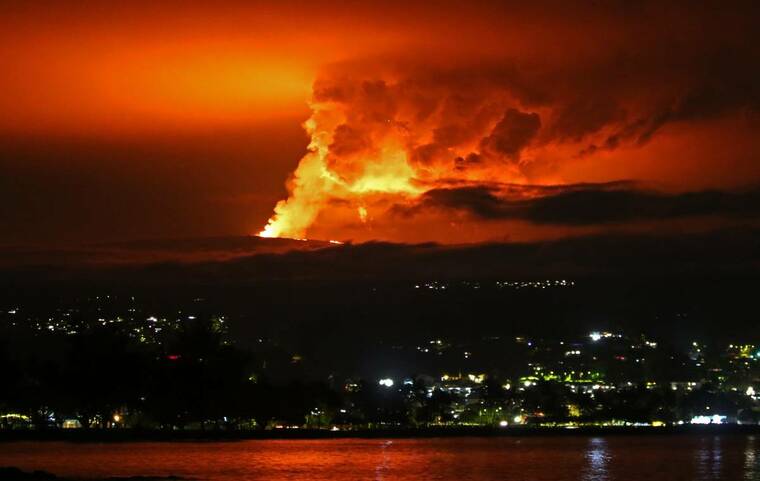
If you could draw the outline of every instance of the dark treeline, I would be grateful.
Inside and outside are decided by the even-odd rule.
[[[0,351],[4,372],[0,402],[0,410],[28,417],[36,428],[63,427],[65,420],[76,421],[83,428],[123,426],[151,428],[224,427],[253,426],[254,419],[282,419],[303,422],[303,412],[320,399],[329,397],[325,386],[309,385],[276,387],[254,371],[254,358],[249,351],[237,348],[225,339],[223,323],[216,319],[199,319],[185,322],[173,329],[168,328],[155,342],[146,342],[119,327],[109,326],[93,327],[74,335],[59,334],[37,335],[37,354],[11,356],[10,339],[5,339]],[[48,356],[40,356],[38,351],[44,351]]]
[[[655,390],[639,385],[626,390],[600,391],[594,395],[574,392],[559,382],[538,381],[529,389],[509,389],[508,384],[517,381],[488,375],[466,394],[439,388],[436,379],[425,375],[413,376],[390,387],[371,380],[329,378],[322,383],[270,378],[265,360],[228,340],[223,319],[202,317],[162,328],[155,338],[145,339],[131,328],[117,324],[95,325],[76,333],[34,333],[36,349],[19,352],[12,347],[24,330],[3,337],[0,353],[3,375],[0,408],[3,428],[24,427],[51,429],[76,426],[87,429],[112,428],[228,430],[282,427],[334,428],[413,427],[437,425],[492,425],[558,422],[601,422],[613,420],[648,423],[655,421],[673,423],[706,413],[704,408],[748,422],[757,422],[757,412],[751,398],[739,392],[713,388],[708,384],[689,392],[673,392],[666,384]]]

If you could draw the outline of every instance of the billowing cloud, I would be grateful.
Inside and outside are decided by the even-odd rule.
[[[516,229],[547,230],[539,216],[522,215],[519,226],[502,216],[483,216],[467,209],[428,209],[401,222],[397,213],[430,202],[428,193],[464,188],[500,199],[505,185],[544,186],[636,179],[664,194],[712,189],[731,191],[760,183],[760,44],[757,40],[759,2],[736,0],[728,7],[710,0],[641,1],[473,0],[355,2],[284,0],[277,2],[222,0],[211,5],[136,0],[93,7],[86,2],[62,0],[55,2],[4,2],[0,19],[0,106],[5,115],[0,120],[0,178],[0,242],[80,242],[95,239],[190,236],[257,232],[272,217],[264,235],[331,239],[457,242],[523,238]],[[510,203],[549,195],[544,191],[514,188]],[[297,126],[305,121],[308,142]]]
[[[659,134],[671,124],[688,131],[693,123],[719,121],[727,116],[747,119],[759,111],[760,70],[753,65],[739,65],[712,56],[705,58],[684,52],[671,67],[663,64],[668,59],[658,54],[649,59],[642,51],[621,56],[616,51],[572,64],[561,58],[540,63],[519,57],[490,56],[476,65],[466,56],[450,58],[446,65],[436,61],[386,57],[326,66],[313,86],[312,116],[306,124],[313,140],[309,152],[292,176],[289,198],[279,203],[262,236],[307,237],[316,223],[328,220],[337,237],[342,236],[340,224],[366,223],[367,212],[377,228],[365,237],[395,238],[378,226],[386,215],[440,201],[441,206],[472,198],[468,210],[482,219],[514,218],[536,223],[583,224],[679,216],[689,210],[688,202],[715,201],[720,205],[700,209],[721,215],[723,197],[712,198],[703,191],[683,203],[666,195],[605,189],[569,192],[537,201],[527,197],[532,207],[505,206],[491,185],[562,184],[567,181],[555,173],[580,159],[613,151],[635,152],[657,142]],[[758,54],[748,47],[743,58],[753,58]],[[583,204],[602,203],[581,213]],[[680,159],[661,159],[664,166]]]

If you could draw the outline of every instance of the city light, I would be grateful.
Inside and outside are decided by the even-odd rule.
[[[379,385],[389,388],[393,386],[395,384],[394,383],[393,379],[389,378],[379,379]]]
[[[590,339],[595,342],[599,341],[602,337],[602,335],[598,332],[593,332],[589,334]]]
[[[725,424],[726,422],[727,416],[721,415],[714,415],[710,416],[702,415],[695,416],[690,420],[691,424],[699,424],[703,425],[710,424]]]

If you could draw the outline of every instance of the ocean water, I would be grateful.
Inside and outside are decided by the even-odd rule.
[[[173,476],[208,481],[283,480],[355,481],[361,480],[394,481],[440,480],[445,481],[527,480],[640,481],[717,480],[760,481],[760,438],[754,436],[704,435],[678,435],[644,436],[629,435],[596,437],[549,436],[478,438],[286,440],[257,440],[230,442],[140,442],[118,443],[11,442],[0,444],[0,466],[16,466],[26,470],[40,469],[62,476],[97,478],[112,476]]]

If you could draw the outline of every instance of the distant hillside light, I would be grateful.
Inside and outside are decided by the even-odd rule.
[[[598,332],[593,332],[589,334],[590,339],[595,342],[599,341],[602,337],[602,335]]]

